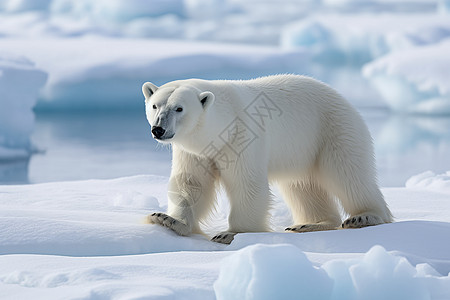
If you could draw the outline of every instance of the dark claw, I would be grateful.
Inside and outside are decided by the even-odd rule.
[[[342,227],[343,229],[345,225],[343,224],[345,223],[342,223]]]
[[[359,217],[358,220],[359,223],[363,222],[362,221],[362,217]]]
[[[162,219],[165,220],[169,219],[168,218],[168,216],[166,216]]]
[[[161,213],[157,213],[156,216],[159,217],[161,216]]]
[[[293,229],[289,227],[290,228],[286,228],[285,231],[292,231]]]
[[[303,225],[299,228],[302,229],[306,227],[306,225]]]
[[[345,224],[348,225],[350,222],[350,220],[346,220]]]
[[[157,213],[152,213],[151,216],[155,216],[156,214]]]
[[[370,221],[369,220],[369,217],[367,215],[366,217],[366,222]]]

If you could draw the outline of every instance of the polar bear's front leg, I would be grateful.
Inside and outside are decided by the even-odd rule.
[[[199,225],[199,221],[206,217],[215,201],[215,183],[217,175],[213,164],[209,161],[190,154],[183,151],[174,146],[173,149],[173,158],[172,171],[168,187],[168,209],[167,213],[156,212],[147,217],[148,223],[160,225],[168,228],[180,235],[186,236],[192,233],[201,233]]]

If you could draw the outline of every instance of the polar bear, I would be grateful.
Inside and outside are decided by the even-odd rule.
[[[269,231],[269,210],[271,203],[270,183],[277,184],[284,199],[291,211],[294,222],[286,231],[301,232],[328,230],[340,228],[357,228],[391,222],[392,216],[377,184],[372,141],[369,131],[359,114],[348,102],[329,86],[309,77],[293,75],[277,75],[243,81],[190,79],[170,82],[159,87],[149,82],[145,83],[142,88],[145,98],[147,118],[151,126],[151,133],[158,142],[172,145],[173,157],[168,196],[168,213],[154,213],[148,216],[148,222],[165,226],[184,236],[193,233],[201,233],[199,223],[206,218],[214,206],[217,186],[221,184],[224,188],[230,203],[229,229],[213,237],[212,241],[229,244],[237,233]],[[339,204],[348,217],[342,224]]]

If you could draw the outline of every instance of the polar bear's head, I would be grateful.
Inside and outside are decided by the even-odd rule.
[[[178,84],[167,84],[159,87],[147,81],[142,88],[143,93],[145,97],[146,111],[147,118],[152,128],[151,131],[153,136],[158,142],[165,143],[171,143],[184,140],[183,139],[192,137],[195,130],[201,117],[208,109],[214,101],[214,94],[208,91],[201,91],[193,86]]]

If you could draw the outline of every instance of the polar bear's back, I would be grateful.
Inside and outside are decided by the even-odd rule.
[[[279,171],[288,176],[287,169],[307,170],[324,149],[325,145],[334,145],[334,147],[348,148],[350,155],[355,148],[366,155],[373,155],[372,143],[369,131],[359,114],[348,102],[333,89],[327,85],[310,77],[294,75],[276,75],[244,81],[219,82],[225,87],[231,83],[234,88],[235,94],[231,98],[236,99],[242,110],[246,111],[243,117],[246,122],[257,134],[260,139],[264,140],[267,153],[270,157],[269,162],[269,168],[273,173]],[[296,157],[294,167],[294,161],[285,160],[286,157]],[[270,112],[264,106],[261,96],[269,108]],[[260,125],[264,122],[264,126],[255,126],[255,121]],[[240,99],[239,94],[244,97]]]

